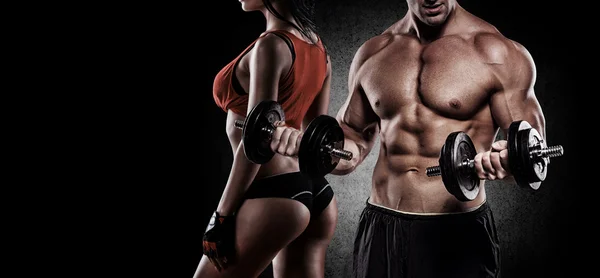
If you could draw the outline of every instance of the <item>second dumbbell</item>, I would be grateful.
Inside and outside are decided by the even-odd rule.
[[[320,115],[313,119],[309,124],[303,134],[299,149],[298,159],[301,172],[313,177],[321,177],[331,172],[337,165],[341,159],[347,160],[351,160],[353,156],[351,152],[344,150],[345,137],[342,129],[336,119],[327,115]]]
[[[548,147],[537,131],[526,121],[514,121],[508,129],[508,153],[510,170],[518,185],[522,187],[537,190],[546,177],[550,158],[563,155],[563,149],[561,145]],[[474,158],[477,153],[470,137],[465,132],[453,132],[447,138],[441,150],[438,166],[429,167],[425,170],[428,177],[442,175],[443,183],[449,192],[462,201],[469,201],[474,199],[479,191],[480,180],[474,168]]]

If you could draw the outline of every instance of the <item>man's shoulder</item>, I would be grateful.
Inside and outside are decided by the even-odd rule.
[[[478,50],[483,57],[488,58],[493,61],[497,61],[498,59],[516,55],[520,56],[520,55],[527,50],[518,42],[506,36],[492,24],[478,17],[472,15],[468,18],[469,24],[469,28],[464,31],[463,35],[469,38],[473,43],[476,50]]]
[[[528,51],[523,45],[516,41],[506,37],[502,34],[498,32],[480,32],[472,34],[472,40],[474,48],[482,59],[485,64],[492,65],[491,69],[495,72],[496,76],[502,80],[514,80],[514,74],[518,73],[521,78],[528,79],[535,75],[535,65],[533,59]]]
[[[412,42],[418,45],[418,40],[412,35],[407,33],[405,34],[387,30],[368,39],[360,45],[356,53],[355,57],[358,59],[367,59],[382,51],[387,47],[393,43],[395,44],[401,42],[409,43]]]
[[[356,53],[355,58],[359,59],[364,58],[368,58],[374,55],[384,49],[388,46],[394,41],[401,40],[403,36],[410,35],[405,32],[407,24],[406,18],[402,18],[379,33],[371,37],[366,39],[359,47]]]
[[[372,37],[363,42],[358,48],[353,58],[354,64],[361,65],[365,61],[379,52],[383,49],[392,41],[392,37],[383,33]]]
[[[373,52],[377,52],[383,48],[384,48],[392,41],[394,36],[392,34],[383,32],[385,33],[383,33],[379,34],[368,39],[364,42],[362,44],[359,48],[359,51],[361,51],[365,54],[370,54]]]
[[[474,47],[483,57],[491,63],[502,63],[507,59],[511,59],[511,57],[527,55],[527,51],[523,45],[516,41],[511,39],[496,31],[492,32],[486,30],[475,32],[471,34]]]

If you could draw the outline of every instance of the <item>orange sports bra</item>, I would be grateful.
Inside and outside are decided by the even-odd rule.
[[[293,59],[291,69],[279,83],[278,100],[284,111],[287,125],[300,129],[302,121],[311,104],[322,88],[323,83],[327,74],[327,59],[325,50],[320,39],[317,44],[307,43],[288,31],[279,30],[265,32],[261,37],[269,33],[277,35],[287,43],[291,50]],[[257,37],[245,50],[229,63],[216,75],[213,85],[213,96],[217,105],[226,112],[230,110],[239,115],[246,116],[248,103],[248,94],[240,85],[235,75],[235,69],[240,59],[250,51],[258,39]]]

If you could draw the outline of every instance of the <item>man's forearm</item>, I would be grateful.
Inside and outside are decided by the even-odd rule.
[[[340,159],[336,168],[332,170],[331,174],[338,175],[346,175],[354,171],[359,164],[363,161],[364,157],[364,152],[355,141],[347,138],[345,138],[344,143],[344,147],[343,149],[352,153],[352,159],[350,160]]]

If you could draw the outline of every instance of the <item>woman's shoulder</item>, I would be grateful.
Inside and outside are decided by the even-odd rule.
[[[255,43],[254,48],[255,49],[261,52],[265,52],[267,54],[281,55],[285,54],[289,55],[290,50],[289,49],[289,43],[285,41],[286,40],[279,35],[272,31],[268,31],[270,32],[265,32],[261,34]]]

